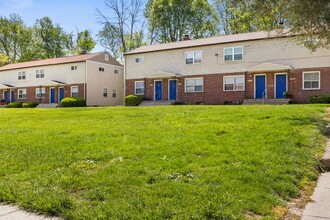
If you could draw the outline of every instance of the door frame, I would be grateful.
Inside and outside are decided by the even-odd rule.
[[[8,90],[6,89],[5,88],[2,92],[2,96],[5,101],[7,102],[10,101],[6,99],[8,99]],[[5,97],[5,93],[7,93],[7,97]]]
[[[154,101],[162,101],[163,99],[163,81],[162,79],[160,80],[154,80]],[[156,82],[159,81],[162,83],[162,88],[161,86],[162,90],[162,98],[161,96],[162,99],[160,100],[156,100]]]
[[[288,91],[288,74],[285,72],[281,72],[283,73],[275,73],[274,76],[274,98],[277,99],[278,99],[276,95],[277,90],[277,86],[276,77],[278,75],[286,75],[286,91]]]
[[[254,74],[254,99],[258,99],[256,97],[256,91],[257,93],[256,88],[256,77],[259,76],[265,76],[265,91],[266,89],[265,99],[267,99],[267,92],[268,94],[267,87],[267,74],[263,73],[261,74]]]
[[[63,98],[65,98],[65,88],[63,87],[59,87],[58,90],[58,103],[60,103],[61,102],[60,97],[60,90],[63,89]]]
[[[10,102],[15,102],[15,93],[15,89],[11,89],[9,93],[9,98]],[[14,92],[14,95],[12,96],[12,92]],[[12,98],[13,96],[14,100],[12,100]]]
[[[176,79],[169,79],[168,82],[168,100],[170,100],[170,81],[176,81],[176,99],[172,101],[177,101],[178,99],[178,80]]]
[[[51,96],[51,90],[54,90],[54,103],[56,103],[56,91],[55,87],[50,87],[49,90],[49,103],[52,104],[51,102],[51,98],[52,94]]]

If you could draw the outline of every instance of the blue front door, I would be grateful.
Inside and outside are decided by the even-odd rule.
[[[162,100],[162,81],[155,81],[155,100],[157,101]]]
[[[8,91],[4,91],[3,94],[3,98],[7,104],[9,102],[8,95]]]
[[[170,80],[169,83],[169,100],[176,100],[177,98],[177,80]]]
[[[10,97],[10,101],[13,102],[15,101],[15,91],[11,90],[13,91],[10,91],[10,95],[11,93]]]
[[[286,74],[277,74],[276,77],[276,98],[285,98],[283,94],[286,90],[287,92],[287,81]]]
[[[60,88],[59,91],[59,102],[61,102],[61,101],[64,97],[64,88]]]
[[[55,103],[55,88],[51,88],[50,91],[50,103]]]
[[[264,75],[256,75],[255,78],[255,98],[258,99],[266,98],[266,76]]]

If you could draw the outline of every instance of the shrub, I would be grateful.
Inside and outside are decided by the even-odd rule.
[[[34,108],[40,103],[36,102],[25,102],[27,103],[23,103],[22,106],[24,108]]]
[[[313,95],[315,96],[310,96],[308,99],[308,103],[312,103],[310,104],[317,103],[330,103],[330,95]]]
[[[61,107],[82,107],[86,106],[86,100],[80,97],[68,97],[61,100]]]
[[[22,102],[12,102],[10,103],[5,107],[10,108],[22,108]]]
[[[128,106],[139,106],[137,105],[141,104],[142,100],[142,97],[141,97],[134,95],[129,95],[125,97],[125,105]]]

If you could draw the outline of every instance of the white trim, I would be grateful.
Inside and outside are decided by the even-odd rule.
[[[265,88],[266,92],[265,97],[267,100],[267,92],[268,94],[267,87],[267,74],[255,74],[254,77],[254,99],[256,99],[256,76],[263,75],[265,76]]]
[[[54,103],[56,103],[56,92],[55,87],[51,87],[47,88],[49,89],[49,103],[51,103],[51,90],[54,89]]]
[[[91,61],[87,60],[86,63],[90,63],[102,65],[101,64],[103,65],[115,67],[120,68],[124,68],[124,67],[119,65],[115,65],[104,63],[93,61]]]
[[[44,87],[39,87],[35,88],[35,98],[38,99],[45,99],[46,95],[46,88]],[[38,94],[41,94],[41,97],[38,97]],[[43,88],[45,92],[43,93],[42,92]],[[44,97],[42,97],[42,93],[43,95],[44,93]],[[41,93],[38,93],[39,92]]]
[[[112,89],[111,98],[116,98],[114,99],[118,98],[118,94],[117,96],[118,92],[118,89],[116,88],[114,88]],[[113,97],[113,94],[117,95],[115,96],[117,97]],[[115,90],[115,94],[114,92]]]
[[[142,56],[140,57],[134,57],[134,62],[135,64],[139,64],[144,63],[144,57]],[[136,59],[139,59],[140,61],[141,62],[136,62]]]
[[[321,76],[320,71],[303,71],[302,74],[302,90],[320,90],[321,88]],[[305,82],[304,78],[304,74],[306,73],[318,73],[319,77],[318,84],[318,88],[304,88],[304,80]]]
[[[161,96],[162,99],[160,100],[163,100],[163,80],[161,79],[159,80],[154,80],[154,99],[152,100],[156,101],[156,82],[158,81],[162,82],[161,87],[162,85],[161,89],[162,87],[162,98]]]
[[[2,92],[2,99],[5,99],[5,94],[3,93],[7,92],[8,95],[8,90],[6,89],[5,88]],[[6,98],[8,98],[7,96]],[[6,101],[8,101],[7,99]]]
[[[71,86],[70,91],[70,97],[74,97],[72,95],[72,90],[73,88],[77,88],[78,90],[78,96],[76,97],[79,97],[79,86]]]
[[[244,59],[244,46],[235,46],[233,47],[227,47],[223,48],[223,60],[224,62],[237,61],[243,61]],[[234,57],[235,54],[234,51],[235,48],[242,48],[242,59],[240,60],[235,60]],[[231,54],[233,59],[231,60],[225,60],[225,49],[232,49],[232,54]]]
[[[236,92],[245,91],[246,84],[245,81],[245,75],[225,75],[227,76],[223,76],[223,91],[226,92]],[[242,90],[225,90],[225,78],[229,78],[232,77],[236,77],[234,78],[239,77],[243,77],[244,79],[244,89]]]
[[[24,89],[18,89],[17,92],[17,98],[18,100],[22,100],[27,98],[27,89],[26,88]],[[25,91],[25,98],[21,98],[19,97],[20,93],[19,95],[20,90],[23,91]]]
[[[144,80],[138,80],[133,83],[135,83],[134,90],[134,94],[137,95],[145,95],[146,90],[145,86],[146,88],[146,84]],[[144,92],[139,94],[136,93],[136,83],[138,82],[142,82],[144,86]]]
[[[198,77],[194,78],[186,78],[185,79],[184,89],[185,93],[203,93],[204,91],[204,77]],[[202,79],[203,83],[202,87],[202,91],[187,91],[186,88],[187,80],[192,80],[194,79],[194,80],[198,79]]]
[[[176,81],[177,82],[176,87],[176,97],[175,101],[178,100],[178,80],[176,79],[168,79],[168,100],[170,100],[170,81]]]
[[[282,73],[275,73],[274,76],[274,98],[277,99],[276,92],[277,94],[277,87],[276,76],[279,75],[286,75],[286,89],[284,90],[288,91],[288,74],[284,72]]]
[[[184,53],[184,64],[187,65],[193,64],[201,64],[203,61],[203,50],[198,50],[196,51],[188,51]],[[186,59],[186,55],[189,53],[193,53],[193,62],[191,63],[186,63],[187,57]],[[197,62],[197,63],[195,61],[195,53],[198,53],[199,51],[202,55],[201,60],[201,62]]]

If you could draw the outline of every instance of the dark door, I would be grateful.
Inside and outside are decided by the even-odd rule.
[[[59,88],[59,100],[57,101],[61,102],[61,101],[64,97],[64,88]]]
[[[3,94],[3,98],[7,104],[9,102],[8,95],[8,91],[4,91]]]
[[[177,80],[170,80],[169,83],[169,100],[176,100],[177,98]]]
[[[50,88],[50,103],[55,103],[55,88]]]
[[[10,90],[10,95],[11,93],[10,98],[10,102],[14,102],[15,100],[15,92],[13,89],[11,92]]]
[[[162,100],[162,81],[155,81],[155,100],[158,101]]]
[[[276,77],[276,98],[285,98],[284,94],[283,93],[287,91],[287,81],[286,74],[277,74]]]
[[[255,98],[258,99],[266,98],[266,76],[264,75],[256,75],[255,78]]]

